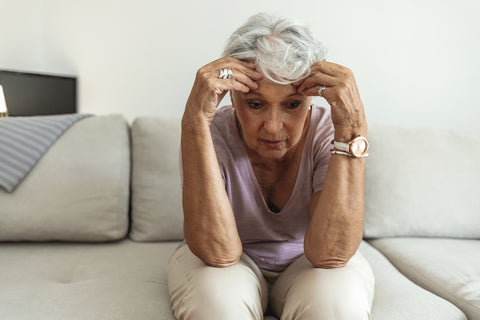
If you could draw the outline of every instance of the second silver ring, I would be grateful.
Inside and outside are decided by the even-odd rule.
[[[326,89],[326,86],[320,86],[318,89],[318,95],[321,96],[322,96],[323,91]]]

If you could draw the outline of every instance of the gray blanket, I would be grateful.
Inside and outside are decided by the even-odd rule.
[[[15,188],[31,170],[40,158],[61,135],[72,125],[79,120],[94,114],[67,114],[65,115],[37,116],[0,118],[0,186],[8,192],[12,192]]]

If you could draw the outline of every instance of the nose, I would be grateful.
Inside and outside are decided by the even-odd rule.
[[[276,108],[269,108],[271,109],[267,111],[265,115],[264,123],[264,127],[267,132],[271,134],[275,134],[279,132],[283,127],[283,121],[279,112]]]

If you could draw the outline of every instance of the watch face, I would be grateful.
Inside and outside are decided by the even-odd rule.
[[[353,155],[357,157],[364,155],[367,151],[368,147],[368,144],[365,138],[361,137],[358,138],[353,140],[350,145],[350,150]]]

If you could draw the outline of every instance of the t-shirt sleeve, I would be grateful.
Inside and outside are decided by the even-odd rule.
[[[313,143],[314,168],[313,171],[313,183],[312,185],[314,193],[322,189],[326,175],[327,170],[331,155],[330,150],[332,147],[331,142],[334,136],[334,130],[333,125],[331,121],[330,112],[326,110],[322,116],[317,126]]]

